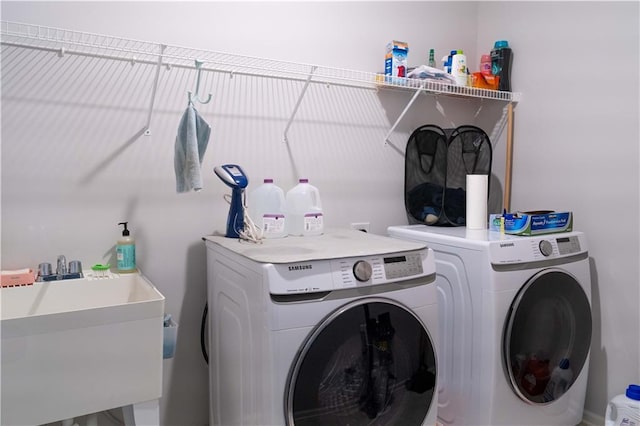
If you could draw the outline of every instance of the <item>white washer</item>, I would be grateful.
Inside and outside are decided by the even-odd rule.
[[[210,419],[211,425],[318,425],[322,424],[435,425],[437,405],[436,347],[438,314],[434,254],[424,243],[411,242],[349,230],[334,230],[319,236],[269,239],[257,244],[217,236],[206,237],[208,278]]]
[[[527,237],[509,235],[488,231],[471,231],[461,227],[451,228],[412,225],[388,227],[389,235],[401,239],[425,242],[435,251],[440,316],[439,323],[438,421],[445,425],[575,425],[581,422],[586,391],[592,323],[590,293],[590,272],[586,238],[582,232],[571,232]],[[563,358],[568,359],[569,369],[560,370],[559,364],[567,365]],[[568,381],[565,392],[563,379]]]

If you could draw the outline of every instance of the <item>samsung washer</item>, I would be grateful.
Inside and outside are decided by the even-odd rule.
[[[423,243],[411,242],[349,230],[335,230],[316,237],[290,237],[265,240],[259,244],[221,237],[206,237],[208,274],[210,421],[212,425],[324,425],[328,424],[373,425],[435,425],[437,400],[437,297],[433,251]]]
[[[452,228],[411,225],[388,227],[389,235],[400,239],[424,242],[435,251],[440,318],[439,323],[439,384],[438,421],[445,425],[551,425],[560,426],[575,425],[581,423],[586,390],[592,325],[590,299],[590,272],[586,237],[581,231],[535,236],[513,236],[490,231],[472,231],[462,227]]]

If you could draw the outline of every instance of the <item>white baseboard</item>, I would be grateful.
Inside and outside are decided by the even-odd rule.
[[[598,415],[592,412],[585,410],[584,409],[583,416],[583,420],[581,424],[581,425],[588,426],[601,426],[605,424],[605,420],[603,416]]]
[[[585,410],[583,412],[583,419],[579,426],[602,426],[606,423],[604,417],[595,414],[589,411]],[[437,421],[436,420],[436,426],[444,426]]]

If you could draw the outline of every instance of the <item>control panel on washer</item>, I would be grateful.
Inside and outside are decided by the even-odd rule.
[[[435,263],[433,251],[427,248],[416,250],[387,254],[308,261],[278,264],[264,264],[269,286],[269,292],[274,295],[313,293],[349,288],[363,287],[402,281],[417,278],[430,277],[430,282],[435,280]]]
[[[332,270],[334,281],[335,288],[345,288],[366,285],[375,285],[417,277],[424,275],[423,259],[420,251],[416,252],[398,253],[388,255],[370,256],[359,258],[336,259],[332,261]]]

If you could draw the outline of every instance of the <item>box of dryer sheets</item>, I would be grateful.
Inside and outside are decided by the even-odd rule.
[[[398,77],[406,78],[407,74],[407,65],[408,43],[394,40],[388,43],[386,48],[385,63],[385,75],[387,83],[398,83],[401,81],[396,78]]]
[[[567,232],[572,231],[573,219],[572,212],[535,211],[510,214],[506,213],[501,215],[491,215],[490,220],[490,229],[496,231],[500,231],[502,226],[504,227],[504,233],[516,235],[535,235],[551,233]]]

